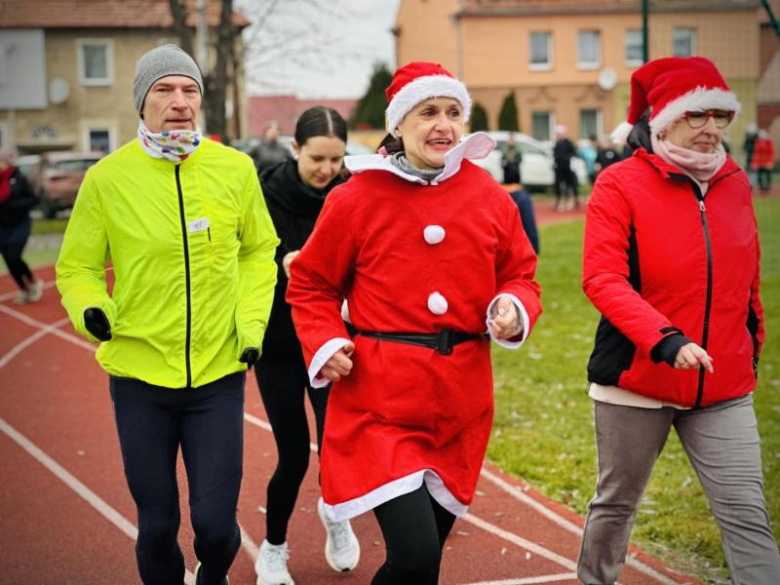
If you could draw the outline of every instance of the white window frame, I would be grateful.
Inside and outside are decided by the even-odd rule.
[[[85,151],[92,151],[90,136],[91,132],[98,131],[107,131],[109,138],[109,153],[117,149],[117,133],[115,124],[89,123],[82,126],[82,139]]]
[[[603,128],[603,112],[601,108],[581,108],[579,114],[580,134],[580,138],[585,139],[589,139],[591,135],[584,135],[582,130],[582,111],[596,111],[596,129],[595,134],[598,141],[604,135]]]
[[[5,149],[11,148],[10,147],[11,142],[9,134],[9,128],[8,124],[4,122],[0,122],[0,148]]]
[[[643,65],[643,37],[641,29],[626,29],[624,39],[625,61],[625,65],[628,67],[637,67]],[[640,51],[640,56],[634,60],[629,57],[629,36],[633,33],[638,34],[639,38],[638,47]]]
[[[109,86],[114,84],[115,75],[114,72],[114,43],[113,39],[105,38],[84,38],[77,40],[77,55],[79,82],[85,86]],[[107,64],[107,75],[103,78],[86,78],[86,64],[84,58],[84,48],[88,46],[100,46],[105,47]]]
[[[599,30],[591,29],[586,30],[579,30],[577,36],[577,69],[590,70],[601,68],[602,55],[601,44],[601,34]],[[581,53],[581,41],[584,37],[585,34],[590,34],[595,36],[596,42],[596,61],[583,61]]]
[[[529,65],[529,70],[534,71],[550,71],[553,67],[553,52],[552,31],[532,31],[529,35],[529,57],[528,61]],[[546,35],[547,43],[547,54],[548,60],[545,62],[535,63],[532,61],[533,55],[533,42],[532,40],[534,35]]]
[[[681,27],[677,27],[673,28],[671,54],[674,56],[688,57],[689,56],[697,56],[697,29],[689,26],[685,26]],[[677,33],[684,31],[690,33],[690,46],[691,50],[689,55],[680,55],[675,51],[676,37]]]

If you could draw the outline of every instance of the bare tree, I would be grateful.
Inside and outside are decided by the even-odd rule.
[[[234,46],[235,32],[232,21],[233,13],[233,0],[216,0],[220,6],[218,23],[215,35],[210,35],[214,40],[216,55],[214,67],[203,71],[204,93],[202,107],[209,133],[218,135],[224,142],[228,141],[227,123],[225,111],[227,92],[236,70],[235,45]],[[169,0],[173,24],[173,31],[179,38],[182,49],[193,56],[193,38],[195,30],[191,25],[190,11],[192,3],[185,0]]]
[[[236,0],[236,6],[252,24],[244,33],[245,54],[244,65],[249,88],[263,93],[296,91],[292,71],[306,71],[331,73],[355,63],[373,63],[377,57],[376,48],[369,43],[361,45],[354,40],[355,32],[360,30],[361,21],[367,17],[370,9],[350,0]]]
[[[350,40],[347,30],[359,29],[361,19],[369,15],[366,10],[347,0],[234,0],[206,0],[208,4],[220,4],[219,19],[216,28],[211,27],[209,39],[215,50],[216,56],[213,68],[204,71],[204,101],[203,108],[208,131],[227,139],[225,105],[228,89],[233,87],[234,101],[238,99],[236,73],[242,63],[250,91],[257,90],[267,93],[293,90],[291,70],[331,72],[354,63],[376,61],[376,49],[369,41],[361,45]],[[173,21],[172,31],[179,37],[182,49],[193,56],[194,38],[194,0],[168,0]],[[232,23],[234,6],[251,24],[244,32],[243,54],[236,55],[235,36],[238,30]]]

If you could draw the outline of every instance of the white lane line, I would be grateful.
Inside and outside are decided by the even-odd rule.
[[[462,519],[474,525],[491,534],[527,550],[532,553],[556,563],[571,571],[575,571],[577,566],[576,563],[537,544],[496,526],[475,516],[470,513],[466,513]]]
[[[10,308],[4,305],[0,304],[0,311],[9,315],[26,324],[39,329],[44,329],[51,328],[51,326],[32,318],[25,314]],[[74,335],[62,331],[58,329],[52,329],[47,332],[88,350],[93,353],[97,350],[97,345],[91,343]]]
[[[4,302],[13,298],[19,295],[19,291],[12,291],[7,293],[0,295],[0,302]],[[56,282],[52,280],[44,282],[43,290],[47,290],[56,286]]]
[[[259,549],[258,545],[254,542],[249,534],[239,522],[239,526],[241,535],[241,546],[248,555],[252,560],[253,562],[256,560],[259,553]]]
[[[0,430],[20,446],[29,454],[80,496],[121,531],[132,539],[136,541],[138,532],[136,527],[85,485],[77,479],[23,435],[7,423],[4,419],[0,418]]]
[[[34,343],[41,338],[52,332],[70,321],[67,317],[56,322],[41,329],[15,346],[0,358],[0,370],[4,367],[26,348]]]
[[[580,537],[583,533],[583,529],[577,525],[528,495],[520,488],[511,484],[487,469],[483,467],[480,475],[504,491],[532,508],[562,528]],[[633,556],[628,556],[625,563],[638,571],[656,580],[664,585],[677,585],[678,582],[670,578]]]
[[[0,430],[54,475],[64,483],[122,532],[133,540],[137,540],[138,531],[135,525],[124,517],[120,513],[101,498],[28,439],[9,424],[2,418],[0,418]],[[186,571],[185,578],[186,585],[194,585],[194,576],[190,571]]]
[[[251,414],[244,412],[244,419],[248,422],[262,429],[272,433],[272,427],[270,423]],[[317,444],[310,442],[310,449],[313,453],[317,451]]]
[[[532,553],[552,561],[570,570],[576,570],[576,563],[521,537],[502,529],[479,518],[468,513],[462,517],[462,519],[475,525],[485,531],[527,550]],[[266,421],[248,413],[244,413],[244,417],[247,422],[269,432],[272,430],[271,425]],[[316,444],[310,443],[310,449],[315,452],[317,448]]]
[[[581,529],[560,515],[525,494],[520,490],[483,467],[481,475],[506,491],[512,496],[533,508],[558,525],[570,531],[574,528],[575,534],[582,534]],[[673,580],[634,557],[627,557],[626,563],[642,573],[657,580],[664,585],[678,585],[678,582]],[[69,334],[63,332],[58,329],[52,329],[51,333],[65,340],[80,346],[94,353],[97,347],[91,343]],[[52,328],[52,327],[2,305],[0,305],[0,310],[32,326],[42,329]],[[272,426],[265,421],[245,412],[244,419],[253,424],[270,432]],[[317,448],[315,443],[310,443],[310,449],[315,452]]]
[[[564,573],[559,574],[518,579],[509,579],[494,581],[483,581],[463,585],[531,585],[576,580],[577,576],[576,573]]]
[[[569,520],[565,518],[528,495],[520,488],[511,484],[499,476],[487,469],[483,467],[480,475],[510,495],[532,508],[557,525],[574,534],[581,536],[583,532],[581,528]]]

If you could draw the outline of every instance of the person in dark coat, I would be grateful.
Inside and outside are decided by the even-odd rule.
[[[567,128],[563,126],[556,126],[556,140],[553,151],[554,166],[555,172],[556,211],[562,211],[580,206],[577,179],[571,167],[571,160],[577,156],[576,147],[567,136]]]
[[[335,109],[318,106],[303,112],[296,125],[294,148],[298,160],[288,159],[260,172],[260,180],[267,206],[281,242],[276,252],[278,277],[272,309],[260,359],[255,366],[256,377],[278,449],[278,463],[267,489],[266,537],[261,546],[255,567],[259,582],[270,585],[293,582],[288,569],[287,527],[309,462],[310,440],[303,395],[307,392],[315,414],[317,443],[321,446],[329,388],[313,388],[309,381],[301,347],[291,316],[290,306],[285,300],[291,264],[310,236],[328,194],[336,186],[344,182],[340,175],[346,150],[347,132],[346,123]],[[327,533],[325,552],[327,562],[335,570],[340,572],[353,570],[359,561],[360,547],[348,521],[332,522],[322,515],[322,499],[317,507]]]
[[[521,177],[520,166],[522,162],[522,152],[512,136],[510,135],[502,151],[503,184],[521,184]]]
[[[292,159],[289,150],[278,141],[279,133],[279,129],[276,122],[270,122],[265,129],[260,143],[248,154],[252,157],[259,174],[283,161]]]
[[[27,263],[22,258],[22,254],[31,233],[32,223],[29,212],[38,202],[35,192],[27,179],[13,163],[13,159],[9,151],[0,151],[0,252],[12,277],[20,289],[20,294],[13,300],[16,305],[36,302],[41,299],[44,281],[35,278]]]

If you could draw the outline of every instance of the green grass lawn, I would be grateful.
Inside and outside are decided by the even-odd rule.
[[[599,316],[580,290],[583,221],[541,228],[542,252],[537,275],[543,289],[545,311],[533,334],[519,354],[494,350],[496,417],[488,457],[501,468],[525,480],[536,489],[584,514],[595,487],[597,473],[591,401],[586,392],[586,366]],[[716,525],[710,514],[703,492],[674,432],[655,468],[639,512],[632,541],[673,566],[711,583],[725,582],[727,572]],[[768,335],[760,366],[760,383],[755,399],[762,441],[766,494],[775,533],[780,534],[780,337],[780,199],[755,200],[762,241],[762,291]]]

